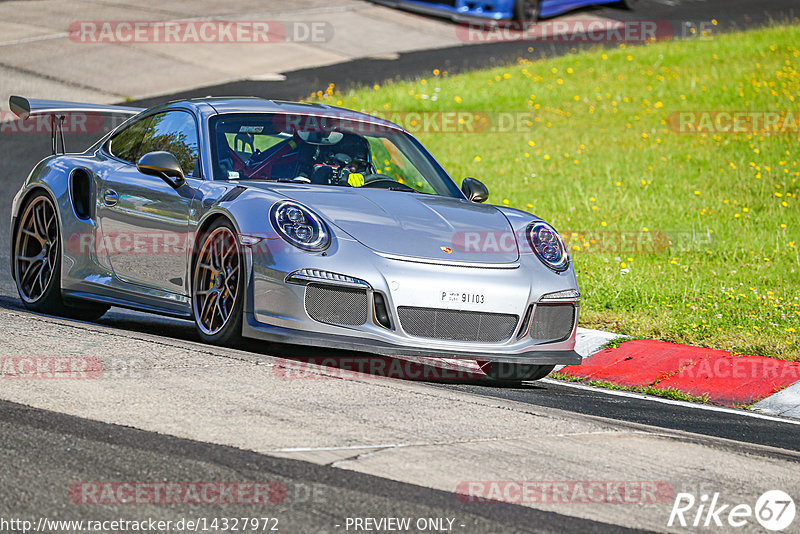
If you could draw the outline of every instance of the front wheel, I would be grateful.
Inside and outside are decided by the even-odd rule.
[[[482,368],[489,379],[494,382],[506,384],[518,384],[524,381],[532,381],[539,380],[545,377],[554,369],[555,365],[543,365],[517,364],[501,362],[492,362]]]
[[[234,345],[240,340],[242,328],[244,291],[244,264],[243,257],[234,228],[227,220],[221,219],[209,228],[200,241],[194,267],[192,301],[193,316],[198,334],[204,342],[220,345]]]

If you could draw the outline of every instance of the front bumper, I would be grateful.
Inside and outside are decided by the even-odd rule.
[[[428,349],[421,347],[409,347],[378,340],[347,336],[302,331],[278,327],[256,321],[252,314],[247,314],[242,333],[245,337],[284,344],[296,344],[319,348],[353,351],[395,357],[414,357],[459,358],[511,363],[538,365],[573,365],[580,364],[582,360],[581,356],[573,350],[540,350],[513,354],[509,353],[487,352],[444,351]]]
[[[289,250],[276,241],[245,249],[251,274],[247,294],[242,336],[268,341],[347,350],[390,356],[416,356],[479,359],[489,361],[543,365],[580,363],[581,358],[574,350],[578,307],[575,301],[562,301],[575,304],[575,316],[570,334],[559,341],[543,342],[521,332],[522,320],[530,306],[539,303],[545,294],[577,287],[573,270],[555,274],[532,255],[522,255],[516,264],[475,267],[456,264],[433,264],[378,255],[355,240],[338,238],[325,255]],[[517,316],[518,324],[509,338],[498,342],[458,341],[409,335],[403,328],[398,313],[400,306],[513,315]],[[367,322],[353,326],[325,323],[312,319],[306,308],[306,285],[287,283],[287,276],[299,269],[317,269],[353,277],[367,282]],[[484,303],[476,304],[442,304],[439,297],[444,289],[485,295]],[[383,295],[391,321],[391,328],[385,328],[376,321],[373,295],[377,292]],[[281,249],[279,254],[269,253],[270,249]]]

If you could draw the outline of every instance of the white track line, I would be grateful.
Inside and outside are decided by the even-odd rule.
[[[640,399],[665,404],[710,411],[721,412],[777,422],[800,425],[800,420],[791,419],[767,415],[742,409],[735,409],[691,402],[668,399],[629,391],[609,389],[581,384],[577,383],[546,378],[539,382],[574,388],[609,395]]]
[[[11,46],[15,45],[41,41],[57,39],[66,37],[70,36],[68,32],[61,32],[57,33],[47,34],[42,35],[23,38],[7,41],[0,42],[0,47]]]
[[[502,441],[524,439],[528,436],[522,435],[509,435],[511,436],[492,437],[467,439],[452,441],[412,442],[402,443],[372,444],[345,446],[317,447],[300,447],[276,449],[276,452],[286,453],[305,452],[315,452],[338,451],[380,449],[402,448],[415,447],[437,446],[461,444]],[[603,431],[593,432],[599,434],[605,434],[608,432]]]

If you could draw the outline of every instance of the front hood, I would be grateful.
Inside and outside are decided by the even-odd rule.
[[[464,200],[431,195],[374,189],[278,184],[271,183],[269,189],[301,203],[312,209],[329,222],[376,252],[406,257],[468,263],[513,263],[519,259],[518,246],[508,219],[496,207],[477,204]]]

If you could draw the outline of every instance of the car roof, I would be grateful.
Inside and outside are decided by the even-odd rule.
[[[366,123],[403,131],[405,130],[393,122],[361,112],[340,107],[323,104],[274,100],[255,97],[208,97],[170,102],[172,106],[183,104],[195,107],[207,103],[217,114],[240,113],[274,113],[318,116]]]

